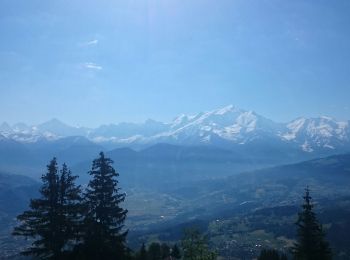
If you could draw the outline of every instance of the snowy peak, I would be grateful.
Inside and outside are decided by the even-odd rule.
[[[235,111],[235,106],[231,104],[232,105],[229,105],[220,109],[214,110],[214,113],[218,115],[223,115],[229,113],[233,113],[231,112]],[[240,110],[238,109],[237,109],[238,111]]]
[[[104,125],[94,129],[70,126],[56,119],[37,125],[31,126],[21,123],[11,126],[5,122],[0,125],[0,135],[5,138],[21,142],[37,142],[41,140],[55,140],[65,137],[79,136],[84,137],[96,143],[103,144],[109,147],[118,147],[123,146],[142,147],[160,143],[164,143],[180,145],[198,145],[203,144],[230,147],[235,145],[254,144],[258,143],[268,145],[273,144],[282,147],[296,147],[305,152],[312,152],[320,150],[336,151],[340,149],[350,152],[350,121],[338,121],[329,117],[310,118],[300,117],[286,124],[277,123],[254,112],[241,109],[233,105],[229,105],[221,108],[192,115],[181,114],[169,123],[155,121],[150,119],[142,123],[123,123]]]
[[[177,116],[173,121],[171,125],[171,127],[172,129],[181,127],[185,125],[190,122],[190,117],[184,114],[180,114],[182,115]]]
[[[9,124],[5,122],[3,122],[0,126],[0,132],[11,133],[13,131]]]
[[[18,123],[11,126],[6,123],[2,123],[0,127],[0,133],[7,138],[20,142],[25,143],[32,143],[37,142],[43,140],[56,140],[62,137],[78,135],[82,136],[86,136],[86,130],[82,128],[78,128],[69,126],[63,123],[56,119],[53,119],[49,121],[38,125],[30,126],[23,123]]]
[[[32,131],[32,128],[26,124],[24,123],[23,123],[19,122],[21,123],[17,123],[12,126],[13,131],[16,132],[24,132],[28,133]]]
[[[48,130],[49,129],[69,127],[69,126],[65,124],[59,120],[55,118],[52,119],[46,122],[39,124],[37,127],[44,130]]]
[[[319,118],[299,118],[290,122],[286,126],[286,132],[282,136],[282,138],[288,141],[292,141],[300,144],[304,151],[312,151],[317,148],[323,147],[324,148],[335,149],[336,146],[342,146],[348,142],[349,142],[349,122],[343,122],[334,120],[333,118],[323,116]]]
[[[345,140],[348,138],[347,134],[347,130],[349,126],[349,122],[340,122],[333,119],[329,117],[321,117],[319,118],[299,118],[288,123],[287,126],[288,131],[283,137],[287,140],[297,139],[298,137],[302,137],[306,135],[313,138],[316,137],[325,138],[329,138],[333,137],[337,138],[341,140]]]
[[[39,132],[60,136],[64,136],[81,135],[85,136],[86,135],[88,130],[87,128],[73,127],[66,124],[54,118],[35,127],[34,128],[34,129],[39,131]]]
[[[238,116],[245,112],[246,111],[242,110],[236,108],[232,105],[226,107],[202,113],[192,116],[180,115],[182,116],[177,117],[176,121],[182,123],[182,126],[198,125],[215,126],[220,126],[222,127],[230,125],[236,120]],[[175,125],[174,122],[173,125]]]
[[[158,136],[162,138],[162,142],[184,142],[188,144],[215,143],[215,141],[223,142],[224,141],[244,143],[252,139],[256,138],[258,132],[268,134],[274,133],[279,129],[279,125],[259,115],[252,111],[248,111],[240,109],[232,105],[230,105],[225,107],[191,116],[185,115],[183,114],[175,118],[175,119],[171,124],[171,128],[167,133],[163,133]],[[167,136],[169,140],[165,140]]]

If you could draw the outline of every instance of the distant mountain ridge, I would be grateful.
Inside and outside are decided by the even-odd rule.
[[[298,118],[287,123],[278,123],[264,117],[252,111],[247,111],[230,105],[222,108],[190,116],[182,114],[169,123],[148,120],[143,123],[124,123],[104,125],[97,128],[75,127],[65,124],[56,119],[34,126],[28,126],[22,123],[11,126],[5,122],[0,125],[0,139],[9,139],[24,143],[33,143],[45,140],[52,141],[71,136],[82,136],[97,144],[110,148],[123,147],[143,148],[159,143],[166,143],[178,145],[213,145],[228,148],[232,146],[239,146],[259,144],[272,144],[282,146],[289,146],[308,153],[323,151],[332,153],[332,151],[341,152],[350,150],[350,121],[338,121],[330,117],[310,118]]]

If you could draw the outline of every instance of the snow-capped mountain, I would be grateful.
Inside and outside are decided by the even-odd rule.
[[[281,128],[281,125],[263,117],[251,111],[246,111],[231,105],[220,109],[198,114],[194,116],[187,116],[183,115],[175,119],[170,125],[169,130],[146,139],[146,142],[150,142],[154,143],[159,142],[163,142],[187,144],[216,144],[222,142],[231,142],[237,144],[243,144],[264,137],[271,137],[275,136]]]
[[[73,127],[65,124],[56,119],[34,126],[28,126],[22,123],[11,126],[5,123],[0,125],[0,133],[3,137],[22,142],[36,142],[40,140],[55,140],[69,136],[83,136],[96,143],[110,147],[126,146],[135,147],[141,147],[161,143],[165,143],[181,145],[212,145],[225,147],[257,143],[267,145],[271,143],[285,146],[298,147],[299,151],[310,152],[324,150],[350,150],[350,138],[349,121],[341,122],[328,117],[312,118],[299,118],[287,123],[277,123],[252,111],[247,111],[231,105],[222,108],[193,115],[181,115],[175,118],[172,122],[166,123],[149,120],[143,123],[124,123],[105,125],[92,129],[81,127]]]
[[[33,129],[41,133],[50,133],[56,136],[85,136],[89,133],[90,129],[83,127],[74,127],[63,123],[57,119],[53,119],[51,120],[33,127]]]
[[[340,122],[333,119],[329,117],[322,117],[318,118],[299,118],[294,120],[286,125],[286,131],[280,136],[285,140],[289,142],[293,142],[299,144],[304,151],[311,152],[316,149],[326,148],[327,149],[334,149],[341,148],[345,146],[349,146],[350,137],[349,126],[349,121],[345,122]]]
[[[0,125],[0,134],[5,138],[16,141],[22,143],[33,143],[37,142],[41,140],[55,140],[60,138],[60,136],[50,131],[45,131],[45,129],[40,129],[39,126],[29,126],[23,123],[18,123],[11,126],[5,122]]]

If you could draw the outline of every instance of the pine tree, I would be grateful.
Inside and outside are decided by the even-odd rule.
[[[67,166],[64,164],[59,176],[56,158],[53,158],[47,168],[47,173],[42,176],[43,185],[40,190],[41,195],[41,199],[32,199],[30,203],[30,209],[17,217],[21,224],[15,228],[13,234],[19,236],[32,237],[34,241],[31,247],[23,252],[24,255],[31,255],[36,256],[42,259],[66,259],[70,253],[78,238],[77,234],[79,222],[81,219],[81,209],[80,205],[81,199],[81,193],[80,186],[76,186],[74,182],[77,176],[73,176]]]
[[[181,257],[181,253],[179,248],[176,243],[172,248],[171,252],[171,256],[176,259],[180,259]]]
[[[93,161],[92,170],[89,172],[93,179],[89,182],[85,197],[87,210],[84,222],[84,233],[82,251],[84,256],[80,256],[80,258],[91,259],[124,259],[129,251],[125,245],[125,241],[127,233],[124,229],[124,222],[128,211],[120,207],[120,203],[125,200],[125,194],[120,193],[120,188],[118,188],[118,183],[117,178],[119,175],[112,166],[113,162],[111,159],[105,157],[101,151],[100,157]]]
[[[162,258],[161,245],[159,243],[153,242],[148,248],[148,260],[161,260]]]
[[[62,169],[60,172],[59,185],[59,202],[60,210],[59,214],[61,223],[59,224],[62,228],[62,232],[65,248],[68,253],[73,250],[74,246],[79,242],[80,232],[82,221],[83,208],[82,204],[81,189],[80,185],[76,186],[75,181],[79,176],[73,176],[71,172],[68,168],[66,164],[63,164]]]
[[[259,258],[258,256],[258,260],[280,260],[279,254],[278,251],[271,249],[263,249],[260,253]]]
[[[59,211],[59,179],[56,158],[53,158],[47,168],[47,173],[41,177],[43,184],[40,190],[41,198],[39,199],[32,199],[30,202],[30,209],[18,216],[17,219],[21,222],[19,226],[14,229],[13,235],[29,237],[33,238],[32,246],[21,253],[24,255],[31,255],[36,256],[42,259],[58,259],[61,257],[61,253],[64,243],[60,222]]]
[[[144,243],[143,243],[138,254],[136,258],[139,260],[147,260],[147,251]]]
[[[297,242],[293,248],[293,252],[295,259],[299,260],[325,260],[332,259],[331,250],[325,238],[325,234],[322,228],[317,219],[316,215],[313,211],[313,205],[311,201],[312,200],[309,189],[307,186],[305,193],[304,199],[304,203],[302,206],[303,210],[299,214],[296,224],[298,228],[297,231]]]
[[[161,246],[161,252],[162,256],[161,259],[167,259],[170,255],[170,248],[166,243],[162,243]]]
[[[185,230],[185,235],[183,239],[182,240],[182,245],[184,257],[183,259],[186,260],[212,260],[216,259],[216,255],[215,252],[211,251],[208,246],[206,237],[203,236],[198,229],[194,228],[190,228],[190,229]]]
[[[262,249],[258,258],[258,260],[286,260],[288,259],[286,255],[284,254],[280,254],[277,250],[273,249]]]

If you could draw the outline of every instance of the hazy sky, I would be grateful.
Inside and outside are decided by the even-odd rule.
[[[277,121],[287,121],[301,115],[310,116],[328,115],[341,119],[350,119],[350,0],[331,1],[327,0],[210,0],[135,0],[85,1],[0,0],[0,121],[38,123],[55,117],[74,125],[94,126],[103,123],[126,121],[142,121],[148,118],[168,121],[180,113],[192,113],[232,104],[258,113]]]

